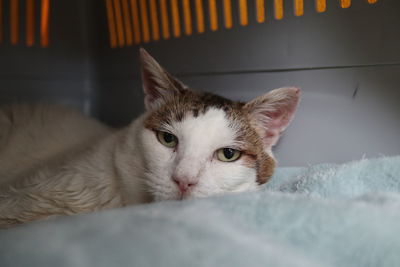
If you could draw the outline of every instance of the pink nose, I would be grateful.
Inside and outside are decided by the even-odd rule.
[[[172,179],[174,182],[178,187],[181,192],[182,193],[183,193],[187,192],[190,188],[194,187],[197,183],[198,182],[189,181],[188,179],[184,178],[178,178],[174,176],[173,175]]]

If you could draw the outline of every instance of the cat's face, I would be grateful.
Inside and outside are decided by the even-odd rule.
[[[231,192],[238,192],[256,189],[271,177],[275,166],[275,161],[271,153],[271,148],[278,140],[280,132],[286,127],[293,115],[299,98],[299,88],[284,88],[275,90],[248,103],[236,102],[208,93],[202,93],[191,90],[170,75],[157,64],[146,52],[142,50],[141,54],[142,64],[142,74],[146,99],[147,114],[143,122],[142,138],[145,162],[145,180],[149,191],[156,200],[177,199],[208,196]]]
[[[275,163],[271,156],[264,151],[262,141],[247,119],[243,104],[233,102],[213,95],[196,93],[188,91],[177,96],[149,114],[144,123],[143,139],[148,172],[146,180],[150,190],[156,199],[177,199],[185,197],[196,197],[213,195],[228,192],[237,192],[255,189],[271,177]]]

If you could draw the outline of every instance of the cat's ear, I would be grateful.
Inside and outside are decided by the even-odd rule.
[[[273,90],[247,103],[244,108],[250,116],[251,120],[255,125],[263,139],[264,146],[267,150],[277,143],[281,134],[289,124],[295,113],[300,97],[300,88],[289,87],[287,88],[281,88]]]
[[[144,93],[145,95],[145,106],[147,110],[152,110],[158,107],[164,103],[170,98],[182,93],[185,90],[187,90],[187,86],[172,76],[165,70],[161,67],[155,59],[147,53],[148,52],[141,47],[140,52],[141,73]]]

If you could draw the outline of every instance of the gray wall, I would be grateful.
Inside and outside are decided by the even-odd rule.
[[[218,31],[149,43],[143,46],[171,72],[196,89],[215,92],[234,99],[247,100],[264,93],[271,89],[284,86],[300,86],[303,91],[303,98],[296,117],[276,148],[276,155],[282,166],[301,165],[325,162],[342,162],[365,157],[400,154],[400,106],[398,102],[400,95],[400,34],[400,2],[396,0],[380,0],[374,5],[369,5],[363,0],[353,0],[350,9],[340,9],[337,1],[328,1],[327,12],[319,14],[314,11],[313,1],[306,1],[305,16],[296,17],[290,12],[293,0],[285,0],[286,12],[283,21],[272,20],[272,0],[266,0],[268,13],[266,23],[260,24],[255,22],[253,9],[250,4],[250,25],[246,27],[237,26],[237,10],[234,8],[234,26],[231,30],[222,29]],[[138,72],[137,46],[114,49],[109,49],[105,11],[101,1],[52,1],[57,9],[53,11],[52,46],[47,50],[0,46],[1,57],[9,60],[0,62],[0,102],[9,102],[15,99],[32,100],[47,100],[75,105],[113,125],[124,125],[143,111],[143,99]],[[33,65],[25,64],[28,58]],[[222,26],[221,11],[219,17]]]
[[[276,148],[276,155],[282,166],[302,165],[326,162],[345,162],[357,158],[400,154],[400,87],[400,34],[400,2],[395,0],[380,0],[374,6],[360,0],[354,2],[349,9],[340,9],[337,1],[328,1],[327,12],[321,14],[315,13],[312,1],[306,1],[305,16],[297,17],[286,11],[283,21],[273,21],[271,11],[272,1],[267,1],[267,22],[263,24],[256,23],[254,17],[250,16],[250,25],[246,27],[236,25],[233,29],[225,30],[147,44],[143,46],[168,69],[194,88],[218,93],[234,99],[247,100],[264,93],[271,89],[286,86],[298,86],[302,88],[303,98],[296,117]],[[122,124],[130,119],[129,114],[137,114],[142,108],[142,96],[138,74],[137,47],[112,50],[103,45],[99,59],[102,92],[104,99],[102,106],[108,106],[99,114],[104,120]],[[286,10],[291,10],[292,1],[285,1]]]
[[[40,36],[40,12],[39,7],[40,1],[36,1],[35,39],[37,44],[29,48],[25,46],[25,24],[24,19],[25,1],[20,1],[20,32],[18,45],[12,46],[9,41],[9,12],[5,13],[4,21],[5,39],[0,46],[0,103],[37,101],[42,102],[55,102],[77,107],[89,113],[92,105],[92,100],[93,60],[93,45],[98,42],[95,38],[95,31],[90,30],[94,25],[94,19],[89,7],[94,3],[87,1],[71,0],[65,1],[51,1],[50,26],[50,46],[42,49],[39,44]],[[4,10],[9,10],[9,0],[4,2]]]

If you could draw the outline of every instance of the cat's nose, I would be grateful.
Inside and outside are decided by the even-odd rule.
[[[194,187],[197,183],[197,181],[190,181],[190,180],[186,178],[182,178],[174,176],[172,178],[173,181],[178,187],[182,194],[183,193],[187,192],[190,189]]]

